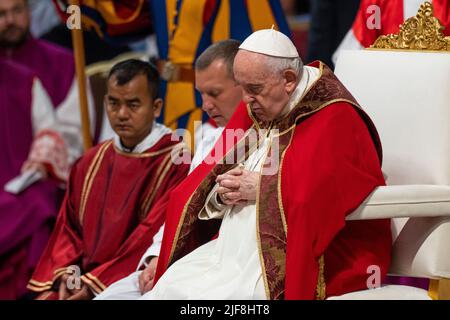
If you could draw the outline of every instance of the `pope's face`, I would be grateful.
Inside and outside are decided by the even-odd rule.
[[[287,79],[284,73],[276,73],[271,70],[267,63],[266,56],[244,50],[239,50],[234,62],[234,74],[236,82],[241,85],[243,92],[243,101],[248,104],[253,112],[259,120],[270,121],[279,117],[289,100],[290,95],[295,88],[295,83]]]
[[[143,140],[151,131],[154,119],[160,115],[162,104],[162,99],[153,99],[150,94],[146,76],[141,74],[136,76],[129,82],[121,86],[117,84],[117,78],[113,75],[108,81],[108,90],[105,99],[105,104],[108,117],[112,128],[121,139],[124,146],[131,148],[135,146]]]
[[[223,127],[227,124],[242,98],[242,90],[236,83],[228,73],[226,65],[224,61],[220,59],[213,61],[205,70],[196,70],[195,75],[195,80],[196,88],[200,93],[202,97],[202,109],[207,112],[208,116],[214,120],[218,126]]]
[[[25,0],[0,0],[0,48],[13,48],[22,44],[28,36],[30,19],[28,8]]]

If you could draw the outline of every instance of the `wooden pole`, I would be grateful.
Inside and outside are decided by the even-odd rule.
[[[71,31],[75,62],[77,81],[78,82],[79,96],[80,113],[82,129],[83,145],[85,151],[92,147],[92,141],[91,136],[88,106],[85,67],[85,61],[84,48],[83,33],[82,29],[73,28]],[[79,6],[79,0],[71,0],[70,4]]]

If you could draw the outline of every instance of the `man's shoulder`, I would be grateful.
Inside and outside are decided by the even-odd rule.
[[[361,119],[360,115],[358,114],[357,107],[348,102],[344,101],[337,101],[327,106],[313,114],[311,117],[308,117],[309,122],[318,122],[322,123],[339,121],[339,119],[355,119],[353,120]]]
[[[100,154],[103,154],[112,147],[113,142],[112,140],[108,140],[98,144],[87,151],[79,158],[76,165],[79,167],[87,166],[91,164]]]
[[[15,84],[19,84],[23,88],[25,83],[29,81],[30,85],[33,83],[33,80],[36,76],[35,72],[29,68],[25,66],[15,62],[7,60],[3,60],[0,62],[0,66],[3,72],[9,76],[7,77],[8,81]]]
[[[379,155],[381,158],[381,146],[376,128],[369,116],[360,108],[348,102],[342,101],[338,101],[327,106],[308,117],[297,126],[297,137],[302,136],[310,140],[315,140],[326,139],[344,134],[351,135],[363,133],[363,132],[370,133],[375,144],[380,151]],[[295,137],[292,141],[296,141]]]
[[[73,61],[73,56],[72,52],[68,49],[59,45],[53,43],[46,40],[40,39],[33,39],[34,45],[40,51],[47,56],[52,57],[56,57],[55,56],[60,58],[65,59],[68,61]]]
[[[0,65],[5,73],[9,73],[9,72],[13,71],[22,75],[30,76],[34,76],[35,74],[33,70],[26,66],[22,64],[16,62],[12,60],[8,60],[4,59],[6,60],[0,60]]]
[[[170,163],[171,163],[174,168],[183,168],[189,170],[189,166],[191,162],[191,152],[187,144],[183,141],[174,141],[172,133],[169,133],[160,138],[161,139],[148,151],[163,158],[169,155],[171,159]]]
[[[348,102],[342,101],[337,101],[306,117],[304,119],[297,123],[296,129],[297,135],[313,137],[316,139],[325,138],[337,132],[352,130],[356,128],[361,129],[367,129],[366,120],[363,116],[364,112],[357,107]]]
[[[153,154],[162,155],[173,152],[176,150],[182,149],[186,147],[186,145],[183,141],[183,139],[178,138],[180,137],[175,138],[174,134],[172,132],[168,132],[168,133],[162,135],[157,142],[155,142],[153,146],[146,150],[145,153],[149,153]]]

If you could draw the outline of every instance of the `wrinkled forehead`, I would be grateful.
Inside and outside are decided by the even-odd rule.
[[[134,76],[131,80],[124,83],[120,83],[116,75],[112,75],[108,80],[107,85],[107,94],[111,96],[117,97],[121,97],[127,99],[138,97],[145,97],[149,96],[149,88],[146,76],[141,74]]]
[[[270,68],[269,61],[265,55],[252,52],[240,49],[236,57],[234,63],[234,76],[236,80],[239,84],[259,83],[263,83],[270,79],[277,76],[277,74],[273,73]]]

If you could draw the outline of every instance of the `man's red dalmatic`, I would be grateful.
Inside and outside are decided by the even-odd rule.
[[[58,218],[53,234],[28,286],[30,290],[44,293],[40,298],[55,298],[56,294],[50,297],[51,290],[56,280],[67,271],[68,267],[74,265],[79,267],[81,272],[81,280],[95,292],[99,293],[112,283],[128,275],[135,270],[137,264],[165,219],[165,208],[170,190],[186,177],[190,164],[175,164],[172,160],[182,145],[171,141],[171,134],[166,134],[156,144],[144,153],[128,154],[117,150],[111,140],[92,149],[75,164],[72,170],[65,199]]]

